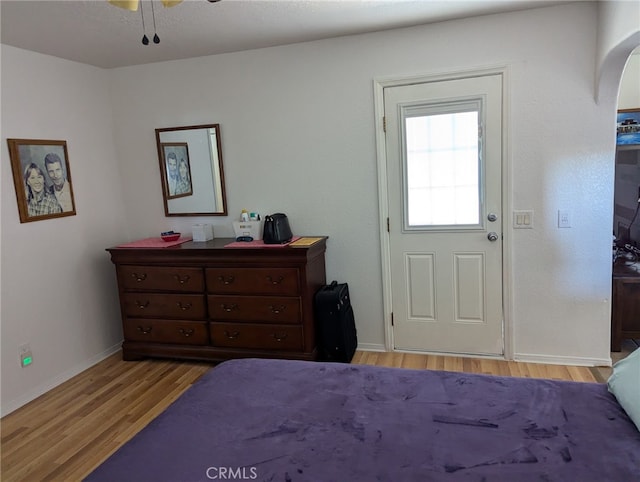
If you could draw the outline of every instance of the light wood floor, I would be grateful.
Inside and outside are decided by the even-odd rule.
[[[592,370],[587,367],[536,364],[490,359],[439,356],[392,352],[359,352],[354,356],[353,363],[415,369],[443,370],[450,371],[533,378],[540,378],[586,382],[599,382]]]
[[[124,362],[117,353],[5,417],[1,421],[1,465],[0,479],[4,482],[41,481],[80,481],[119,447],[145,426],[209,369],[213,365],[204,363],[155,360]],[[412,354],[365,352],[358,351],[352,363],[418,369],[429,369],[472,372],[498,375],[594,382],[598,380],[589,368],[520,363],[507,361]]]

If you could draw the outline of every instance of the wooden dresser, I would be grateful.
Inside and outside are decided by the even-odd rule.
[[[221,238],[199,243],[189,242],[166,248],[107,248],[116,269],[124,336],[123,359],[134,360],[148,356],[219,361],[243,357],[258,357],[314,360],[317,356],[313,310],[313,299],[316,291],[325,283],[325,261],[326,237],[318,237],[311,245],[278,247],[224,248],[235,239]]]
[[[613,269],[612,308],[611,351],[616,352],[621,351],[622,340],[627,338],[636,339],[640,338],[640,262],[630,263],[622,258],[618,258]]]

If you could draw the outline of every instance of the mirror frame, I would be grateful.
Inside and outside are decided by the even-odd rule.
[[[227,216],[227,210],[226,189],[224,176],[220,128],[220,124],[202,124],[204,125],[183,126],[163,128],[159,128],[155,129],[158,156],[161,178],[165,216]],[[190,212],[170,213],[168,200],[183,196],[170,196],[167,190],[167,183],[163,145],[161,141],[161,134],[164,132],[171,132],[188,130],[209,129],[216,129],[216,145],[218,157],[219,185],[222,204],[222,210],[217,212]],[[213,163],[213,159],[209,160]],[[189,160],[190,163],[194,160]]]

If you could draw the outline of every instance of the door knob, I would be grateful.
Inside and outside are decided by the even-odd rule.
[[[489,213],[487,217],[487,219],[491,222],[495,222],[498,218],[496,214],[494,213]]]
[[[495,232],[492,232],[488,233],[487,237],[489,240],[489,241],[493,242],[497,241],[499,237],[497,233]]]

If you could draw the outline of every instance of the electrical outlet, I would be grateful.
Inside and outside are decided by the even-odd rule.
[[[25,368],[33,363],[33,357],[31,349],[30,344],[26,343],[18,347],[19,352],[19,356],[21,367]]]

